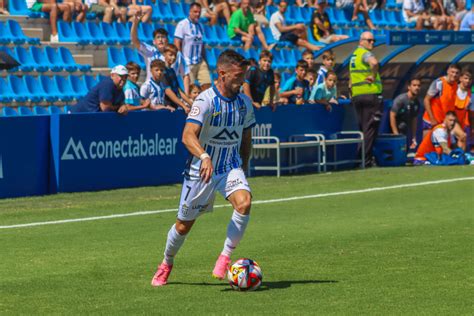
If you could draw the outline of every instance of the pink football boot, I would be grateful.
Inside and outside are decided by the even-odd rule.
[[[158,269],[153,278],[151,282],[151,285],[155,287],[160,286],[166,285],[167,284],[167,280],[170,274],[173,267],[173,265],[169,265],[165,263],[162,263],[158,268]]]
[[[218,258],[216,262],[215,267],[212,273],[213,277],[218,279],[223,280],[226,276],[231,260],[228,256],[221,254]]]

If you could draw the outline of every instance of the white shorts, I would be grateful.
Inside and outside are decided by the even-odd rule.
[[[216,191],[219,191],[226,199],[234,192],[238,190],[244,190],[251,192],[250,188],[242,168],[236,168],[224,174],[218,175],[214,175],[208,183],[206,183],[201,180],[191,180],[185,179],[183,184],[177,218],[182,221],[190,221],[195,219],[204,213],[212,211],[215,198]]]

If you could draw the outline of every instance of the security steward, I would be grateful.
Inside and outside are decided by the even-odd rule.
[[[372,52],[375,42],[374,35],[370,32],[363,32],[360,37],[359,45],[352,55],[350,62],[350,75],[352,98],[352,103],[355,107],[361,131],[363,132],[364,136],[365,153],[360,153],[365,155],[365,166],[373,166],[375,162],[371,152],[377,135],[383,111],[382,83],[379,73],[379,63]]]

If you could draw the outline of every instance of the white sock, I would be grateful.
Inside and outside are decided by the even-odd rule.
[[[174,258],[181,247],[185,241],[186,235],[180,235],[176,230],[175,225],[173,225],[169,231],[168,234],[165,251],[164,252],[164,258],[163,262],[169,265],[172,265],[174,261]]]
[[[242,238],[246,228],[249,221],[249,215],[242,215],[234,210],[232,217],[227,229],[227,237],[225,241],[223,250],[221,254],[225,255],[230,257],[232,253],[239,243]]]

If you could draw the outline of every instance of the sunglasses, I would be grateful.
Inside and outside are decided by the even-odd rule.
[[[370,43],[374,43],[377,41],[374,39],[363,39]]]

